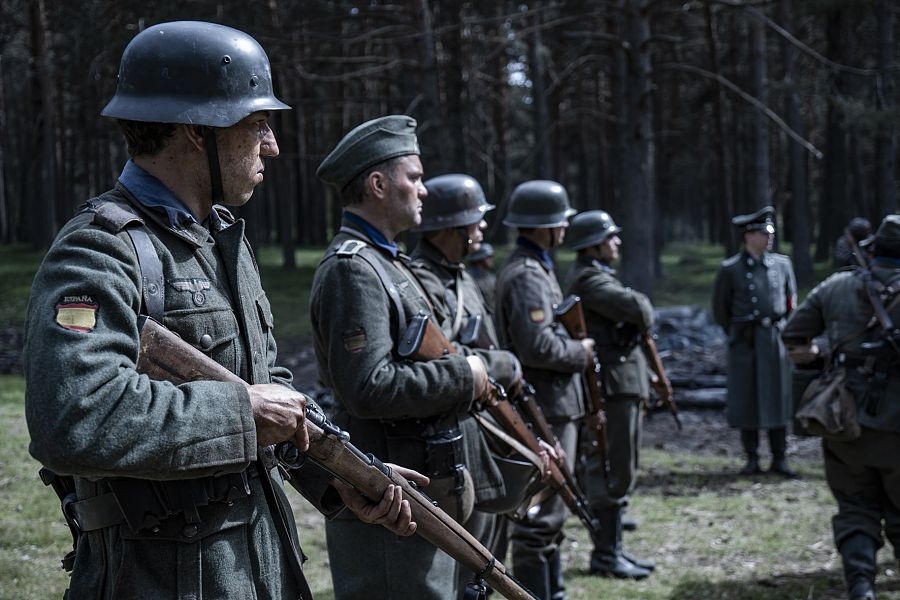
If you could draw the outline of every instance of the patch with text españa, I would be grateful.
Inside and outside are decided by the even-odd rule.
[[[98,306],[89,295],[80,296],[64,296],[55,306],[55,320],[57,324],[68,330],[78,332],[92,332],[96,326],[96,315]]]
[[[358,353],[367,347],[367,337],[364,328],[359,328],[345,331],[342,336],[345,350],[352,353]]]

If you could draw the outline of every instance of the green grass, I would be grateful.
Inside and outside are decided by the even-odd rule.
[[[12,326],[17,329],[21,329],[24,323],[25,311],[33,278],[44,254],[21,245],[0,245],[0,305],[0,327]]]
[[[796,463],[803,477],[797,481],[760,477],[740,480],[732,475],[738,466],[735,459],[691,451],[670,452],[648,447],[643,454],[643,472],[630,513],[640,521],[640,529],[626,536],[627,548],[636,555],[657,560],[657,573],[641,583],[592,577],[586,571],[590,548],[586,533],[574,517],[568,521],[563,551],[566,581],[571,600],[621,599],[626,600],[808,600],[837,600],[843,597],[839,560],[831,543],[830,516],[834,511],[833,501],[825,485],[819,463]],[[0,600],[31,600],[60,597],[68,579],[57,562],[71,545],[54,493],[40,483],[36,475],[39,466],[27,453],[28,437],[24,419],[22,378],[0,375],[0,451],[4,457],[0,469]],[[305,568],[317,600],[333,599],[324,540],[323,518],[291,491],[304,550],[311,557]],[[878,582],[881,600],[900,600],[900,588],[896,576],[885,576],[886,569],[897,569],[883,550]]]

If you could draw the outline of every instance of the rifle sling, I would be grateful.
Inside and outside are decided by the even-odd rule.
[[[522,443],[510,435],[478,412],[474,411],[471,414],[482,428],[508,445],[514,450],[519,453],[536,467],[539,471],[543,471],[543,462],[538,455]]]

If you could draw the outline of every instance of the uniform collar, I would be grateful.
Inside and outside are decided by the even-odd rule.
[[[545,250],[538,245],[524,237],[519,236],[516,241],[517,246],[537,258],[548,271],[553,271],[555,266],[553,260],[548,251]]]
[[[593,267],[605,273],[612,274],[616,273],[615,269],[608,264],[600,260],[590,256],[585,255],[581,255],[576,258],[576,263],[585,267]]]
[[[128,160],[118,179],[119,183],[126,188],[133,198],[143,206],[152,211],[164,214],[171,228],[177,230],[189,228],[192,224],[200,222],[177,196],[158,179],[137,165],[132,160]],[[209,215],[210,229],[220,229],[218,213],[213,209]]]
[[[871,266],[878,266],[888,268],[895,268],[900,267],[900,259],[896,258],[889,257],[883,256],[876,256],[872,259]]]
[[[451,271],[455,272],[465,269],[464,263],[456,263],[449,261],[435,245],[423,237],[417,246],[412,256],[414,258],[420,257],[437,264]]]
[[[396,258],[399,253],[399,249],[396,243],[388,241],[386,237],[381,232],[362,217],[354,213],[345,210],[342,215],[343,221],[364,234],[372,244],[389,253],[392,257]]]
[[[757,264],[759,264],[766,268],[772,266],[773,260],[769,252],[765,251],[760,255],[759,259],[754,258],[746,249],[742,249],[742,262],[747,266],[752,268]]]

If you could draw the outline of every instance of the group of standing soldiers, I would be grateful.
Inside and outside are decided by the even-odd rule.
[[[78,545],[64,563],[73,573],[70,596],[108,598],[310,598],[296,528],[282,486],[286,480],[325,514],[329,558],[336,598],[454,599],[473,590],[449,556],[417,536],[409,503],[398,486],[388,486],[381,498],[370,499],[311,461],[294,465],[288,475],[274,455],[273,444],[288,442],[307,449],[306,411],[315,403],[292,388],[290,372],[278,365],[272,313],[243,224],[220,204],[243,205],[263,178],[263,160],[279,155],[268,114],[290,108],[274,97],[268,58],[253,37],[209,23],[181,22],[156,25],[135,36],[123,55],[116,94],[101,114],[119,122],[131,156],[113,190],[93,199],[63,228],[36,274],[26,320],[26,411],[33,455],[46,466],[47,481],[69,478],[62,505]],[[510,479],[502,469],[478,404],[492,392],[522,390],[528,382],[551,428],[538,464],[553,459],[580,473],[596,528],[590,571],[619,578],[647,578],[655,565],[628,555],[622,544],[623,512],[635,484],[642,411],[652,385],[663,399],[672,393],[667,379],[650,375],[645,354],[654,311],[647,297],[620,284],[612,267],[620,249],[619,229],[606,211],[590,211],[574,216],[566,191],[555,181],[527,181],[514,189],[504,223],[517,231],[516,246],[499,275],[491,302],[462,264],[480,249],[489,204],[476,180],[463,174],[425,180],[414,119],[393,115],[363,123],[344,136],[319,167],[318,176],[337,190],[344,207],[342,223],[315,272],[309,309],[320,376],[335,398],[334,422],[364,448],[422,487],[486,546],[511,549],[514,575],[541,599],[565,599],[560,550],[567,508],[559,495],[550,495],[509,519]],[[753,322],[753,333],[737,333],[735,344],[772,344],[772,324],[791,310],[793,279],[777,259],[750,252],[744,277],[726,265],[717,287],[729,301],[727,325]],[[150,316],[247,383],[194,381],[178,385],[140,372],[141,326]],[[587,336],[574,340],[553,316],[563,297],[550,251],[562,245],[578,252],[564,290],[583,299]],[[411,360],[408,322],[432,319],[456,349],[432,360]],[[755,429],[773,429],[774,471],[790,474],[784,460],[783,415],[734,419],[745,433],[749,471],[755,471]],[[783,304],[739,306],[734,291],[766,283],[791,291]],[[587,409],[582,374],[597,354],[601,361],[606,410]],[[841,529],[857,554],[873,552],[881,536],[872,530]],[[414,228],[423,237],[410,257],[400,251],[396,236]],[[593,431],[607,430],[605,457],[591,443]],[[462,334],[479,326],[477,341]]]

